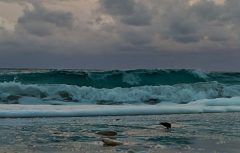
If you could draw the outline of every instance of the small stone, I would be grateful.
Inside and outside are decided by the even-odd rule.
[[[32,144],[28,144],[29,149],[30,148],[34,147],[34,145]]]
[[[63,132],[57,131],[52,134],[63,134]]]
[[[135,151],[131,149],[130,149],[126,152],[129,153],[135,153]]]
[[[107,138],[116,140],[116,138],[112,136],[103,136],[103,138]]]
[[[160,123],[159,124],[159,125],[163,125],[164,126],[168,129],[171,129],[171,124],[167,122],[162,122]]]
[[[115,146],[118,145],[122,145],[123,143],[119,141],[112,139],[107,138],[104,138],[101,140],[105,143],[103,144]]]
[[[117,135],[117,132],[113,131],[99,131],[94,134],[97,134],[105,136],[113,136]]]
[[[163,148],[161,149],[167,148],[163,145],[158,144],[156,147],[157,148]]]

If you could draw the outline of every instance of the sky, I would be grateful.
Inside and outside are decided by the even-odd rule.
[[[0,68],[29,68],[84,69],[201,69],[207,71],[240,71],[240,0],[0,0]]]

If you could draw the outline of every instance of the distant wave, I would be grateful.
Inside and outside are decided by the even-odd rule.
[[[152,70],[146,69],[138,69],[134,70],[129,70],[123,71],[119,70],[103,71],[94,71],[72,70],[37,70],[33,71],[28,70],[10,71],[8,74],[5,69],[4,73],[0,73],[0,82],[9,82],[11,81],[20,82],[23,84],[57,84],[76,85],[81,87],[86,86],[96,88],[112,88],[121,87],[126,88],[140,86],[146,86],[153,85],[151,86],[162,85],[168,85],[193,83],[202,82],[206,82],[208,79],[208,73],[201,70],[181,69],[168,69],[160,70],[156,69]]]
[[[240,96],[240,85],[229,85],[223,84],[216,82],[205,82],[190,84],[165,85],[153,86],[143,86],[127,88],[116,87],[111,89],[103,88],[100,89],[92,87],[87,87],[85,86],[81,87],[74,85],[57,84],[53,85],[50,84],[46,85],[39,85],[35,84],[27,85],[19,83],[13,82],[5,82],[0,84],[0,103],[5,104],[20,104],[39,105],[43,104],[52,105],[70,105],[74,104],[87,105],[115,105],[144,104],[152,105],[166,103],[186,104],[187,103],[199,100],[221,98],[228,98]]]

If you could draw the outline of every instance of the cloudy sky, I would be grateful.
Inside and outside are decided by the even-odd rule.
[[[152,69],[179,68],[201,69],[208,71],[240,71],[240,0],[0,0],[0,68],[59,68],[88,69],[125,69],[148,68]]]

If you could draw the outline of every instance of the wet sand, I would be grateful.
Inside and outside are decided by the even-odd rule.
[[[178,152],[187,153],[210,153],[214,152],[218,153],[238,153],[240,149],[240,113],[217,113],[183,114],[161,115],[127,116],[78,117],[52,118],[0,118],[0,135],[1,139],[0,144],[0,153],[7,153],[13,152],[30,153],[52,152],[61,153],[73,153],[77,152],[88,153],[100,152],[104,153],[109,152],[126,153],[129,151],[138,152],[159,153],[174,153]],[[107,146],[103,144],[101,136],[94,133],[103,130],[112,130],[118,133],[114,138],[119,141],[123,142],[123,145],[115,146]],[[168,122],[172,123],[172,130],[166,130],[163,126],[159,125],[159,122]],[[122,119],[116,121],[115,118]]]

